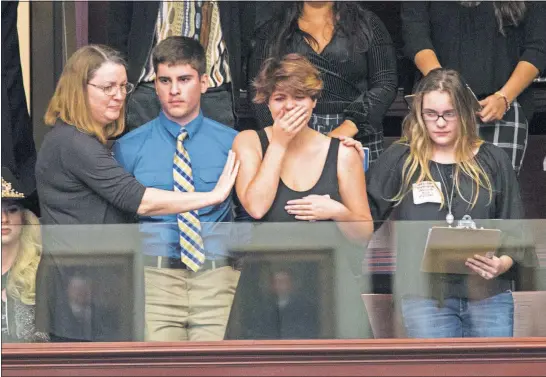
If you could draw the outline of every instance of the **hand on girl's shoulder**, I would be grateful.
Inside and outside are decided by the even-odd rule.
[[[340,161],[344,167],[350,164],[356,164],[361,165],[361,158],[358,152],[354,147],[350,146],[346,146],[341,143],[340,143],[338,155],[339,162]]]

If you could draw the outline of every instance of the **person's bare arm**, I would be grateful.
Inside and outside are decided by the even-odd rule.
[[[517,65],[506,84],[502,87],[500,91],[506,95],[509,102],[513,102],[533,81],[538,75],[539,71],[537,67],[530,63],[525,61],[520,61]]]
[[[279,182],[282,163],[284,157],[285,149],[277,145],[270,145],[262,160],[260,144],[258,136],[255,131],[242,131],[235,139],[233,146],[234,150],[240,157],[242,162],[239,174],[236,181],[236,191],[241,203],[249,215],[255,219],[261,219],[267,212],[270,208],[274,200]]]
[[[432,70],[437,68],[441,68],[441,65],[434,51],[429,49],[425,49],[418,52],[415,56],[414,61],[417,67],[424,76],[425,76]]]
[[[220,194],[214,191],[206,192],[177,192],[169,191],[153,188],[146,188],[140,205],[136,214],[143,216],[156,216],[181,213],[200,209],[210,205],[218,204],[222,202]]]
[[[338,179],[341,198],[346,210],[334,218],[345,235],[351,239],[356,239],[366,241],[370,239],[374,228],[367,197],[365,175],[361,159],[358,153],[354,148],[341,146],[339,151],[338,162]]]
[[[505,84],[500,88],[498,88],[498,92],[490,95],[480,102],[483,108],[479,115],[483,122],[492,122],[502,119],[508,107],[507,105],[513,102],[532,82],[534,78],[538,76],[539,72],[546,68],[546,27],[544,23],[544,14],[546,11],[546,6],[540,2],[529,2],[525,19],[522,24],[523,30],[523,39],[519,42],[520,54],[519,61]]]
[[[328,135],[330,137],[336,138],[349,137],[354,137],[358,132],[358,128],[354,122],[350,120],[347,119],[342,122],[338,127],[331,131]]]
[[[281,173],[282,163],[288,146],[295,135],[300,131],[302,127],[306,127],[310,114],[306,114],[305,109],[296,107],[292,110],[279,116],[272,127],[272,137],[267,151],[262,151],[263,159],[260,152],[259,139],[256,133],[252,131],[241,132],[235,139],[233,149],[240,156],[241,166],[240,173],[236,182],[236,189],[239,199],[249,215],[256,219],[261,219],[270,209],[276,195]]]
[[[153,216],[181,213],[199,209],[207,206],[222,203],[230,194],[236,179],[239,168],[239,163],[236,158],[236,154],[230,151],[223,171],[218,182],[213,190],[209,192],[176,192],[163,190],[152,188],[146,188],[140,204],[137,211],[138,215]]]
[[[502,119],[507,109],[507,103],[510,104],[532,83],[535,77],[539,74],[539,70],[531,63],[524,61],[520,61],[517,65],[506,84],[499,90],[498,94],[493,94],[480,101],[482,108],[478,115],[484,123],[495,121]]]

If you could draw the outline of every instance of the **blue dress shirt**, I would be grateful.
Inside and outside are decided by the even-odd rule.
[[[118,162],[140,182],[145,186],[172,191],[174,186],[173,175],[173,159],[176,149],[177,137],[181,129],[181,125],[169,120],[162,111],[158,117],[117,140],[113,147],[114,155]],[[200,111],[198,116],[184,127],[188,133],[184,146],[191,160],[195,192],[207,192],[213,190],[222,172],[237,131],[205,117]],[[227,247],[232,226],[228,224],[234,217],[231,197],[221,204],[207,207],[197,210],[202,224],[202,235],[207,259],[222,258],[227,255]],[[140,216],[141,232],[145,235],[144,244],[145,253],[151,255],[180,258],[179,233],[176,214],[161,216]]]

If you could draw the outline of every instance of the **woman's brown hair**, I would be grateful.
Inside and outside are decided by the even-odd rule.
[[[256,93],[255,97],[253,101],[259,104],[267,102],[274,91],[279,89],[284,90],[290,93],[306,96],[316,99],[319,95],[323,87],[323,83],[321,79],[319,70],[307,59],[301,55],[294,53],[285,55],[282,59],[271,58],[267,59],[263,64],[259,73],[253,83]]]
[[[107,63],[112,63],[122,65],[126,68],[126,63],[119,52],[107,46],[101,45],[88,45],[77,50],[68,60],[61,75],[54,94],[49,103],[44,119],[45,124],[53,126],[59,119],[68,124],[72,125],[81,131],[96,137],[104,145],[108,139],[117,136],[123,132],[125,125],[125,103],[122,107],[120,117],[115,121],[103,127],[93,120],[89,108],[87,92],[87,84],[94,76],[97,70]]]

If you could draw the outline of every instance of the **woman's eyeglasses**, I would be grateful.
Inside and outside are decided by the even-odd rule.
[[[422,115],[424,120],[427,121],[436,121],[440,118],[447,122],[453,121],[457,119],[457,113],[453,111],[448,111],[443,114],[439,114],[435,112],[423,112]]]
[[[119,85],[113,85],[103,86],[90,83],[87,84],[102,90],[107,96],[113,96],[117,94],[119,89],[123,95],[125,95],[131,93],[134,89],[134,84],[130,83],[123,84],[118,86]]]

